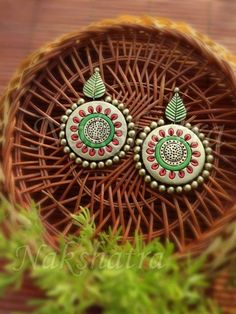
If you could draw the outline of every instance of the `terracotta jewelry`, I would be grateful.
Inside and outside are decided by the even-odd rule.
[[[64,147],[64,152],[69,154],[70,158],[75,160],[76,164],[82,164],[83,167],[89,167],[93,169],[97,167],[102,168],[105,166],[111,166],[114,162],[116,163],[125,156],[126,152],[130,150],[130,146],[134,143],[133,139],[135,135],[134,124],[127,108],[117,100],[108,96],[104,100],[95,100],[102,97],[106,91],[105,86],[100,75],[99,69],[97,67],[94,73],[85,84],[83,88],[84,95],[94,100],[86,102],[82,97],[72,105],[61,118],[61,131],[59,135],[61,143]]]
[[[164,124],[164,120],[160,119],[156,122],[151,122],[150,126],[145,127],[136,141],[134,160],[136,161],[136,167],[139,171],[139,175],[143,176],[145,181],[149,183],[152,188],[159,189],[160,192],[166,192],[171,193],[175,192],[180,193],[184,191],[186,192],[196,188],[210,175],[209,171],[212,167],[213,157],[212,150],[209,146],[209,142],[205,139],[205,135],[199,132],[198,127],[193,127],[188,122],[184,125],[177,124],[186,118],[186,110],[182,100],[179,95],[179,89],[176,87],[174,96],[166,107],[165,115],[167,119],[173,122],[172,124]]]

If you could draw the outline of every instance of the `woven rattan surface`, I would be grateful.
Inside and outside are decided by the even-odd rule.
[[[115,21],[106,21],[61,38],[38,51],[25,61],[10,84],[1,104],[4,110],[3,115],[5,122],[3,152],[3,171],[5,176],[4,189],[11,199],[23,205],[29,204],[32,199],[40,205],[40,214],[47,230],[47,240],[54,244],[58,235],[80,232],[72,224],[70,213],[78,212],[81,205],[88,207],[94,215],[98,233],[110,227],[115,231],[122,225],[123,240],[132,239],[135,230],[139,230],[147,241],[155,237],[168,238],[176,244],[177,250],[181,252],[202,250],[211,238],[216,235],[234,215],[235,191],[235,149],[236,137],[234,123],[236,117],[235,100],[235,88],[236,82],[231,62],[235,60],[225,50],[186,26],[167,21],[148,18],[122,18]],[[199,189],[183,196],[161,194],[149,188],[137,174],[134,164],[132,152],[120,163],[109,169],[97,170],[86,170],[70,161],[60,145],[58,140],[60,117],[82,94],[83,84],[95,67],[99,67],[107,89],[107,94],[125,103],[133,116],[138,130],[163,115],[164,109],[171,97],[174,86],[180,88],[188,113],[188,121],[200,127],[205,134],[211,138],[211,146],[215,154],[214,168],[210,179]]]

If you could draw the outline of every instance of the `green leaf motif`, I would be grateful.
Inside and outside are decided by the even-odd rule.
[[[99,74],[99,69],[95,69],[95,71],[93,75],[88,79],[84,85],[83,90],[84,95],[90,98],[94,99],[102,97],[105,93],[106,89],[101,77],[100,72]]]
[[[182,100],[177,91],[176,91],[170,102],[168,104],[165,111],[166,118],[171,121],[175,123],[178,122],[180,122],[186,118],[186,109]]]

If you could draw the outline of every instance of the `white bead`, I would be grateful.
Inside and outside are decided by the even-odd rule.
[[[141,162],[137,162],[135,166],[136,169],[141,169],[142,167],[142,163]]]
[[[202,141],[203,139],[204,141],[205,135],[204,133],[200,133],[199,136],[199,137]]]
[[[105,101],[110,103],[112,100],[113,99],[109,96],[108,95],[105,99]]]
[[[65,129],[66,123],[65,125],[64,123],[60,125],[60,129],[63,130]]]
[[[158,183],[156,181],[152,181],[150,184],[151,188],[156,189],[158,187]]]
[[[66,111],[66,115],[70,116],[69,115],[73,112],[72,111],[71,109],[67,109]]]
[[[166,187],[164,185],[160,185],[159,188],[160,193],[161,192],[165,192],[166,191]]]
[[[71,107],[72,110],[75,110],[77,108],[77,104],[75,102]]]
[[[86,101],[82,98],[80,98],[77,103],[80,104],[82,104]]]
[[[170,194],[174,193],[175,190],[174,187],[170,186],[169,188],[168,186],[167,192]]]
[[[129,108],[128,110],[127,108],[123,110],[123,113],[126,117],[129,113]]]
[[[118,163],[120,159],[119,156],[114,156],[113,158],[113,162]]]
[[[107,165],[105,166],[111,166],[113,163],[111,159],[107,159],[109,160],[106,160],[105,164]]]
[[[98,164],[99,169],[100,168],[104,168],[105,165],[104,162],[100,161]]]
[[[124,145],[123,149],[126,153],[127,152],[130,150],[130,145]]]
[[[146,174],[146,170],[142,168],[142,169],[139,170],[139,174],[140,176],[144,176]]]
[[[82,166],[85,168],[87,168],[89,166],[89,162],[85,160],[85,161],[82,162]]]
[[[184,191],[187,192],[191,191],[192,189],[191,185],[190,184],[186,184],[184,187]]]
[[[202,172],[202,176],[205,178],[209,177],[210,173],[208,170],[205,170]]]
[[[119,103],[117,99],[114,99],[112,102],[113,105],[117,106],[118,104]],[[119,107],[119,109],[120,109],[120,108]]]
[[[146,126],[143,131],[147,134],[151,131],[150,127]]]
[[[62,130],[59,134],[59,135],[60,138],[64,138],[65,136],[65,132],[63,131]]]
[[[64,122],[66,122],[68,120],[68,116],[64,115],[61,117],[61,121]]]
[[[211,170],[213,168],[213,164],[211,163],[206,163],[205,166],[206,171],[207,170]]]
[[[70,148],[67,146],[64,147],[64,152],[66,153],[70,153]]]
[[[118,109],[123,110],[125,107],[123,103],[119,103],[121,104],[118,104]]]
[[[194,133],[198,133],[199,132],[199,128],[195,126],[195,127],[192,128],[192,130]]]
[[[147,174],[144,178],[144,181],[148,183],[151,182],[151,177],[148,175]]]
[[[134,153],[139,153],[141,149],[140,146],[135,146],[134,149]]]
[[[131,122],[132,120],[132,116],[130,115],[129,114],[126,118],[126,119],[127,122]]]
[[[139,135],[139,136],[143,141],[147,136],[147,134],[145,132],[141,132]]]
[[[60,143],[61,143],[61,145],[65,146],[67,143],[66,139],[62,139]]]
[[[182,193],[183,189],[181,186],[177,186],[176,189],[177,194],[178,193]]]
[[[205,150],[208,155],[212,153],[212,148],[208,147],[205,149]]]
[[[133,129],[135,126],[136,125],[132,122],[130,122],[129,124],[128,122],[128,127],[129,129]]]
[[[72,151],[69,156],[71,160],[72,159],[75,159],[76,157],[76,156]]]
[[[190,129],[191,128],[191,124],[190,123],[186,123],[185,126],[186,128]]]
[[[130,137],[134,137],[136,133],[134,130],[132,130],[128,132],[128,134]]]
[[[191,186],[194,190],[195,189],[198,187],[198,182],[197,181],[193,181],[191,184]]]
[[[136,145],[140,145],[144,142],[143,141],[142,139],[138,139],[135,141]]]
[[[90,167],[91,169],[95,169],[97,166],[96,162],[91,162]]]
[[[204,178],[202,176],[198,176],[197,181],[200,185],[201,184],[204,182]]]
[[[77,157],[75,161],[77,165],[78,164],[81,164],[82,163],[82,159],[78,157]]]
[[[157,128],[158,124],[157,123],[153,121],[152,123],[151,121],[150,128],[153,129]]]
[[[124,151],[120,151],[119,153],[119,157],[122,158],[124,158],[126,154]]]
[[[140,155],[139,154],[135,154],[134,157],[134,161],[139,161],[140,159]]]
[[[158,122],[158,126],[161,126],[165,124],[163,123],[165,123],[163,119],[159,119]]]
[[[174,92],[177,93],[179,92],[179,88],[177,87],[175,87]]]
[[[127,144],[129,145],[133,145],[134,141],[134,139],[130,138],[127,139]]]
[[[204,140],[203,143],[203,144],[205,147],[209,146],[209,141],[208,140]]]
[[[214,156],[212,155],[208,155],[207,158],[208,163],[209,162],[213,162],[214,158]]]

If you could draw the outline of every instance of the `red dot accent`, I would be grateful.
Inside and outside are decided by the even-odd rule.
[[[89,150],[89,154],[90,156],[94,156],[96,153],[96,152],[94,148],[90,149]]]
[[[182,169],[181,172],[180,170],[178,174],[180,178],[184,178],[185,174],[185,173]]]
[[[106,149],[108,152],[112,152],[113,149],[112,146],[108,145],[107,144]]]
[[[111,120],[116,120],[118,118],[118,114],[112,114],[111,116]]]
[[[187,166],[187,172],[191,174],[193,172],[193,168],[191,166]]]
[[[149,149],[146,150],[147,154],[151,155],[154,154],[154,149],[147,148]]]
[[[113,144],[115,145],[119,145],[119,143],[118,139],[114,138],[112,141]]]
[[[81,117],[85,117],[86,115],[84,110],[80,110],[79,113],[79,114]]]
[[[194,151],[192,154],[194,155],[192,156],[199,157],[201,156],[201,153],[198,151]]]
[[[195,148],[198,147],[198,143],[197,142],[193,142],[190,144],[191,148]]]
[[[78,127],[74,125],[73,124],[70,128],[70,129],[72,132],[76,132],[78,129]]]
[[[169,128],[168,131],[168,132],[171,137],[174,133],[174,129],[173,128]]]
[[[110,108],[106,108],[104,111],[105,114],[108,115],[111,113],[111,109]]]
[[[118,130],[114,133],[119,137],[121,137],[123,133],[122,131]]]
[[[155,163],[154,164],[153,163],[151,167],[153,170],[157,170],[159,168],[159,164]]]
[[[158,142],[158,136],[154,135],[151,136],[153,137],[151,137],[154,142]]]
[[[94,108],[91,106],[88,107],[88,112],[92,114],[94,112]]]
[[[179,129],[178,129],[176,133],[178,137],[179,136],[180,137],[183,133],[183,131]]]
[[[192,159],[191,162],[192,165],[194,166],[198,166],[199,163],[198,162],[196,159]]]
[[[186,134],[184,137],[185,140],[187,141],[191,139],[191,135],[190,134]]]
[[[102,148],[99,148],[98,153],[100,156],[103,156],[105,152],[106,151]]]
[[[81,148],[83,145],[84,144],[80,141],[76,143],[76,147],[79,148]]]
[[[116,128],[120,128],[122,125],[122,123],[118,121],[114,123],[114,125]]]
[[[82,148],[82,152],[85,153],[89,152],[88,151],[88,147],[84,145]]]
[[[147,159],[149,162],[153,162],[155,159],[155,157],[153,156],[148,156]]]
[[[174,171],[170,171],[169,176],[169,177],[172,181],[174,179],[176,175]]]
[[[160,176],[165,176],[166,174],[166,170],[165,169],[161,169],[159,172]]]
[[[96,110],[99,114],[102,110],[102,107],[103,106],[99,105],[96,107]]]
[[[74,117],[73,120],[74,123],[79,123],[80,121],[81,120],[77,117]]]
[[[72,140],[74,141],[78,140],[78,135],[76,134],[72,134],[71,137]]]

